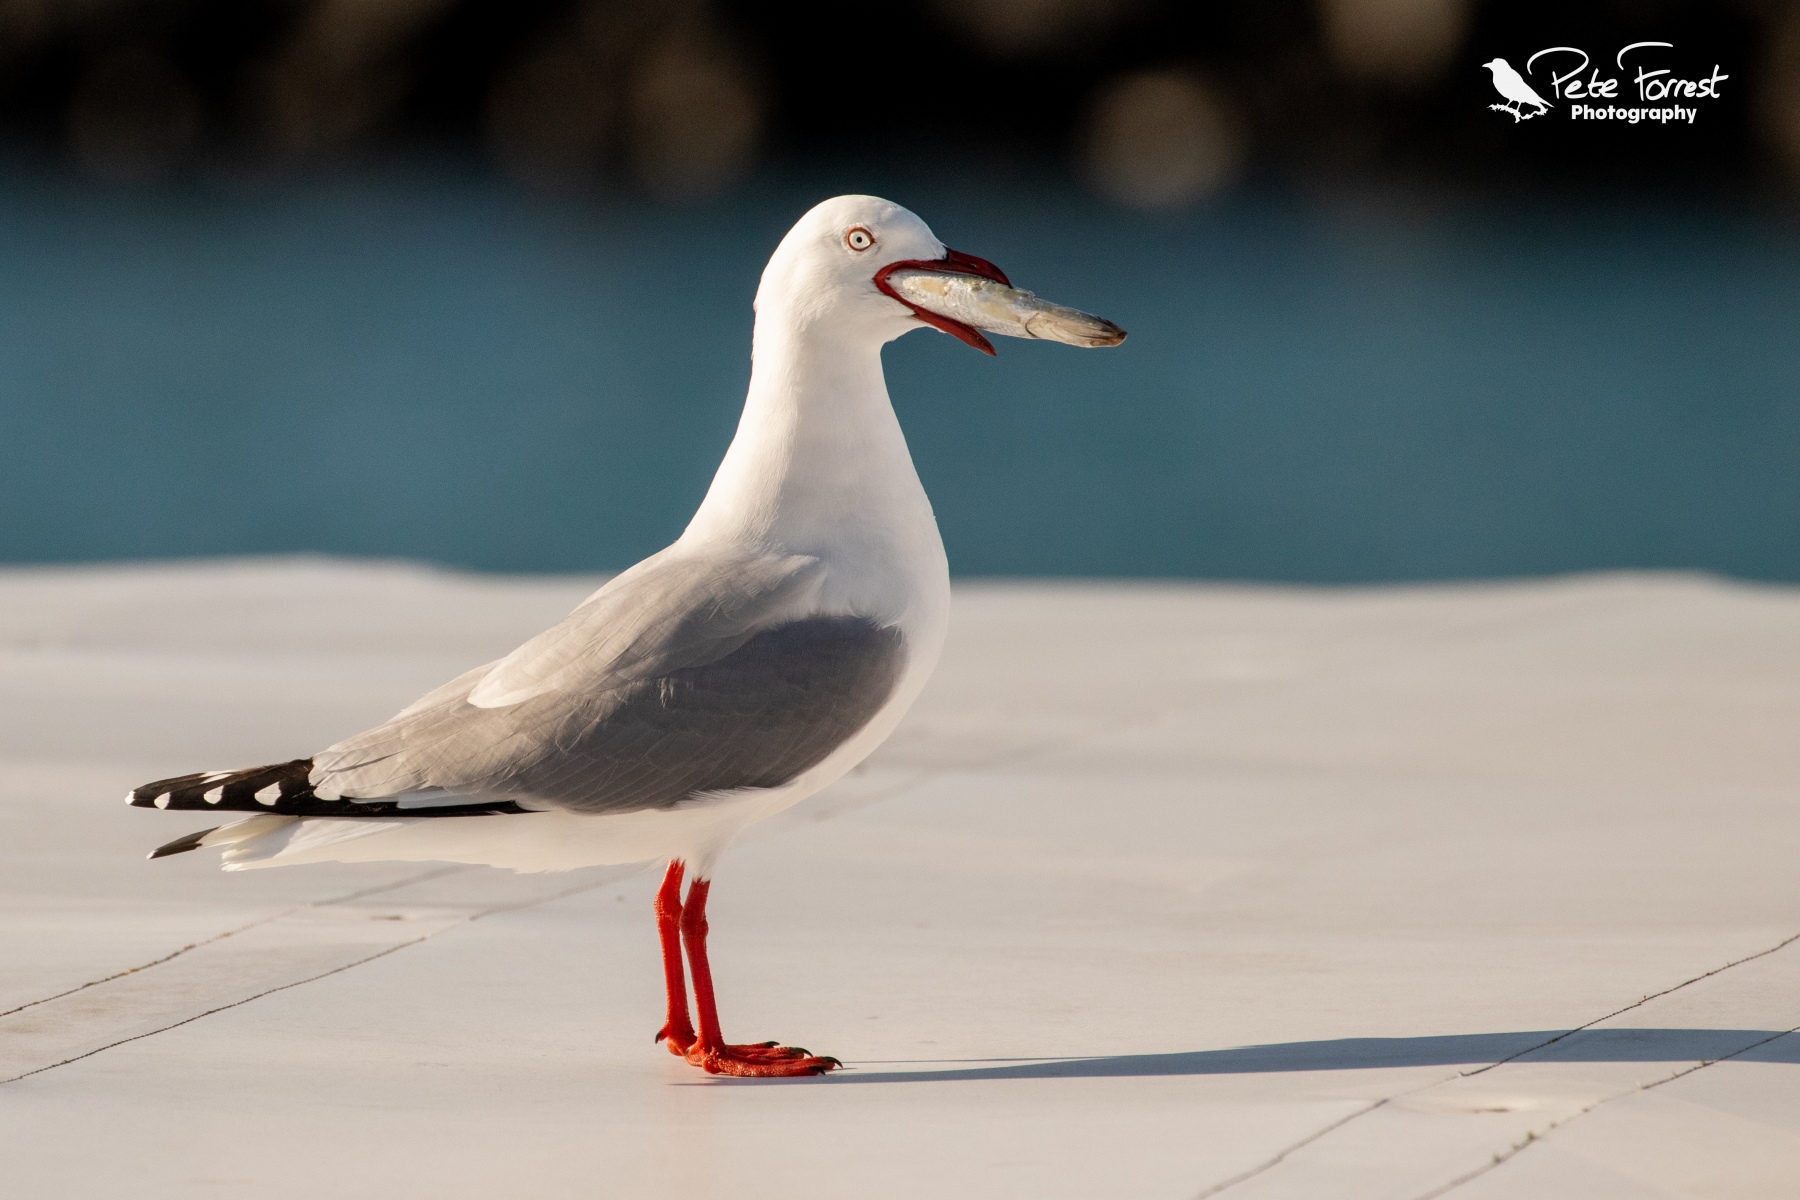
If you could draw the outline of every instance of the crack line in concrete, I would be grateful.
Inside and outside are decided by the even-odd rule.
[[[1493,1156],[1490,1162],[1415,1198],[1415,1200],[1434,1200],[1510,1161],[1525,1149],[1543,1140],[1552,1132],[1612,1101],[1656,1088],[1719,1063],[1729,1061],[1771,1042],[1800,1031],[1800,1025],[1757,1040],[1717,1059],[1701,1061],[1646,1084],[1596,1100],[1566,1117],[1551,1122],[1540,1131],[1528,1131],[1525,1138]]]
[[[1477,1075],[1554,1044],[1564,1039],[1665,996],[1745,963],[1768,956],[1800,940],[1799,932],[1766,949],[1733,961],[1677,984],[1646,996],[1633,1003],[1494,1062],[1460,1074],[1463,1078]]]
[[[63,991],[39,998],[0,1012],[0,1019],[72,995],[88,989],[106,984],[150,968],[166,963],[191,951],[257,927],[287,915],[296,909],[286,909],[241,926],[183,946],[161,957],[67,989]]]
[[[1152,712],[1136,712],[1125,716],[1096,722],[1077,732],[1052,734],[966,762],[913,768],[909,777],[872,792],[833,804],[826,800],[811,805],[805,815],[811,822],[822,822],[883,803],[959,772],[978,773],[994,769],[1018,766],[1058,750],[1067,749],[1087,739],[1128,729],[1135,725],[1150,723],[1169,715],[1172,709],[1159,709]]]
[[[80,1061],[116,1047],[157,1035],[269,995],[337,974],[427,940],[433,935],[426,935],[382,950],[372,955],[304,979],[276,986],[242,999],[206,1010],[159,1028],[118,1040],[60,1061],[36,1068],[6,1079],[0,1079],[1,1086]]]
[[[189,952],[280,919],[307,908],[334,905],[425,881],[468,868],[459,865],[446,868],[436,869],[392,883],[365,889],[337,897],[289,907],[244,925],[183,946],[161,957],[14,1007],[0,1012],[1,1019],[37,1006],[70,996],[87,989],[106,984],[156,966],[164,964]]]
[[[1304,1138],[1288,1146],[1266,1161],[1246,1171],[1218,1183],[1197,1194],[1193,1200],[1207,1200],[1274,1167],[1291,1154],[1320,1139],[1346,1124],[1389,1103],[1392,1097],[1380,1099],[1321,1128]]]
[[[471,864],[450,864],[442,867],[433,868],[391,883],[368,887],[327,899],[309,902],[305,907],[321,907],[342,904],[419,883],[427,882],[453,874],[475,870],[475,866]]]
[[[1261,1164],[1198,1193],[1193,1200],[1206,1200],[1272,1169],[1296,1151],[1397,1099],[1412,1096],[1458,1079],[1470,1077],[1498,1067],[1665,996],[1733,968],[1773,954],[1800,940],[1799,932],[1771,946],[1644,997],[1638,1001],[1474,1070],[1464,1071],[1379,1099],[1366,1107],[1337,1120],[1279,1151]],[[1532,1131],[1524,1140],[1495,1155],[1491,1162],[1415,1200],[1432,1200],[1505,1162],[1543,1135]],[[1646,1090],[1721,1061],[1726,1061],[1777,1038],[1799,1031],[1799,1026],[1748,1045],[1720,1059],[1705,1061],[1633,1090]],[[1543,1129],[1545,1134],[1615,1097],[1607,1097]]]
[[[473,913],[436,931],[389,947],[365,957],[306,978],[275,986],[241,999],[206,1010],[152,1030],[126,1037],[71,1057],[0,1080],[2,1086],[88,1058],[113,1048],[150,1037],[194,1022],[208,1016],[250,1003],[255,1000],[338,974],[432,939],[444,933],[490,916],[552,902],[617,882],[617,876],[580,885],[541,897],[496,906]],[[336,903],[389,890],[469,868],[459,865],[448,868],[439,868],[392,884],[375,887],[332,900],[297,906],[244,927],[248,929],[317,905]],[[243,930],[233,930],[195,946],[204,945]]]

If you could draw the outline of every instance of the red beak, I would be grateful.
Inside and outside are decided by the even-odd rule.
[[[996,355],[994,347],[982,333],[969,325],[927,310],[898,295],[888,283],[887,278],[893,271],[904,268],[975,276],[991,280],[1010,287],[1010,280],[996,265],[978,257],[947,249],[944,258],[936,260],[907,260],[889,264],[875,274],[874,283],[881,292],[908,307],[919,320],[944,332],[989,355]]]

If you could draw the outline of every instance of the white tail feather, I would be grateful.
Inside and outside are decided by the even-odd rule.
[[[231,845],[269,834],[299,821],[297,816],[273,814],[259,814],[222,826],[207,833],[197,844],[203,847]]]

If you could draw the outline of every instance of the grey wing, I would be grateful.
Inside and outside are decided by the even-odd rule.
[[[316,756],[312,779],[322,795],[372,798],[422,792],[509,799],[588,812],[615,812],[670,807],[703,793],[782,785],[817,764],[871,720],[892,694],[904,669],[905,647],[899,630],[864,617],[809,613],[821,570],[813,559],[773,556],[724,562],[652,559],[610,583],[562,623],[493,666],[467,673],[385,724]]]
[[[862,617],[816,616],[786,622],[753,635],[736,648],[712,661],[679,668],[559,714],[546,713],[536,735],[518,746],[504,784],[490,794],[547,802],[581,812],[615,812],[672,807],[699,796],[739,789],[780,787],[815,766],[867,725],[891,697],[906,664],[901,631]],[[542,700],[522,706],[526,721]]]

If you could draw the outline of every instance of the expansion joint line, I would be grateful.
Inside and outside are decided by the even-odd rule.
[[[1313,1133],[1281,1150],[1271,1158],[1246,1171],[1218,1183],[1197,1194],[1193,1200],[1207,1200],[1276,1166],[1287,1157],[1349,1123],[1388,1104],[1392,1098],[1378,1099],[1368,1105],[1324,1126]]]
[[[1548,1124],[1541,1130],[1528,1131],[1525,1137],[1505,1150],[1494,1154],[1489,1162],[1428,1192],[1422,1194],[1414,1200],[1435,1200],[1497,1168],[1531,1146],[1543,1140],[1551,1132],[1615,1100],[1659,1087],[1719,1063],[1729,1061],[1767,1044],[1800,1031],[1800,1025],[1773,1033],[1717,1059],[1699,1061],[1661,1078],[1620,1093],[1598,1099],[1570,1115]]]
[[[836,806],[823,805],[809,816],[813,822],[825,822],[850,812],[860,811],[910,793],[946,777],[960,773],[974,773],[1023,765],[1053,752],[1067,749],[1083,740],[1149,723],[1166,715],[1168,710],[1160,708],[1152,711],[1135,711],[1121,716],[1095,722],[1073,734],[1060,734],[1036,739],[1023,745],[1001,750],[972,761],[915,770],[910,776],[885,787]]]
[[[1404,1098],[1461,1078],[1472,1077],[1508,1063],[1656,1000],[1742,965],[1775,954],[1800,940],[1799,932],[1767,948],[1732,961],[1649,995],[1611,1012],[1490,1063],[1380,1099],[1325,1126],[1286,1147],[1258,1165],[1218,1183],[1197,1194],[1193,1200],[1207,1200],[1271,1170],[1294,1153],[1395,1100]],[[1537,1131],[1528,1132],[1525,1138],[1493,1156],[1492,1160],[1473,1171],[1420,1196],[1415,1200],[1433,1200],[1494,1169],[1560,1126],[1574,1120],[1618,1096],[1604,1098]],[[1799,1025],[1741,1048],[1718,1059],[1702,1061],[1632,1090],[1649,1090],[1722,1061],[1727,1061],[1780,1038],[1800,1031]]]
[[[98,1055],[102,1052],[166,1032],[275,994],[342,973],[435,938],[444,933],[493,915],[516,911],[566,898],[617,882],[610,878],[579,885],[534,899],[504,904],[477,911],[436,931],[388,947],[364,957],[305,978],[274,986],[246,997],[214,1007],[148,1031],[129,1036],[43,1066],[0,1080],[2,1086]],[[341,903],[469,868],[457,866],[433,870],[395,883],[367,889],[345,896],[295,907],[189,947],[144,966],[153,966],[191,950],[306,908]],[[145,968],[138,967],[107,978],[112,980]],[[69,994],[105,981],[101,980],[61,994]],[[48,997],[32,1004],[43,1003],[58,997]]]
[[[5,1079],[0,1079],[0,1086],[12,1083],[89,1058],[108,1050],[166,1032],[264,997],[343,972],[427,940],[431,935],[426,935],[382,950],[366,957],[307,978],[276,986],[227,1004],[223,1004],[149,1031],[114,1041],[54,1063],[47,1064]]]
[[[0,1012],[0,1019],[137,973],[164,964],[193,951],[310,908],[335,905],[432,879],[468,868],[460,866],[436,869],[395,882],[364,889],[344,895],[286,908],[241,926],[183,946],[163,956],[16,1006]]]
[[[1677,984],[1646,996],[1635,1002],[1496,1061],[1459,1074],[1463,1077],[1469,1077],[1480,1074],[1557,1043],[1571,1036],[1663,997],[1741,965],[1771,955],[1800,940],[1800,934],[1795,934],[1766,949],[1730,962]]]

